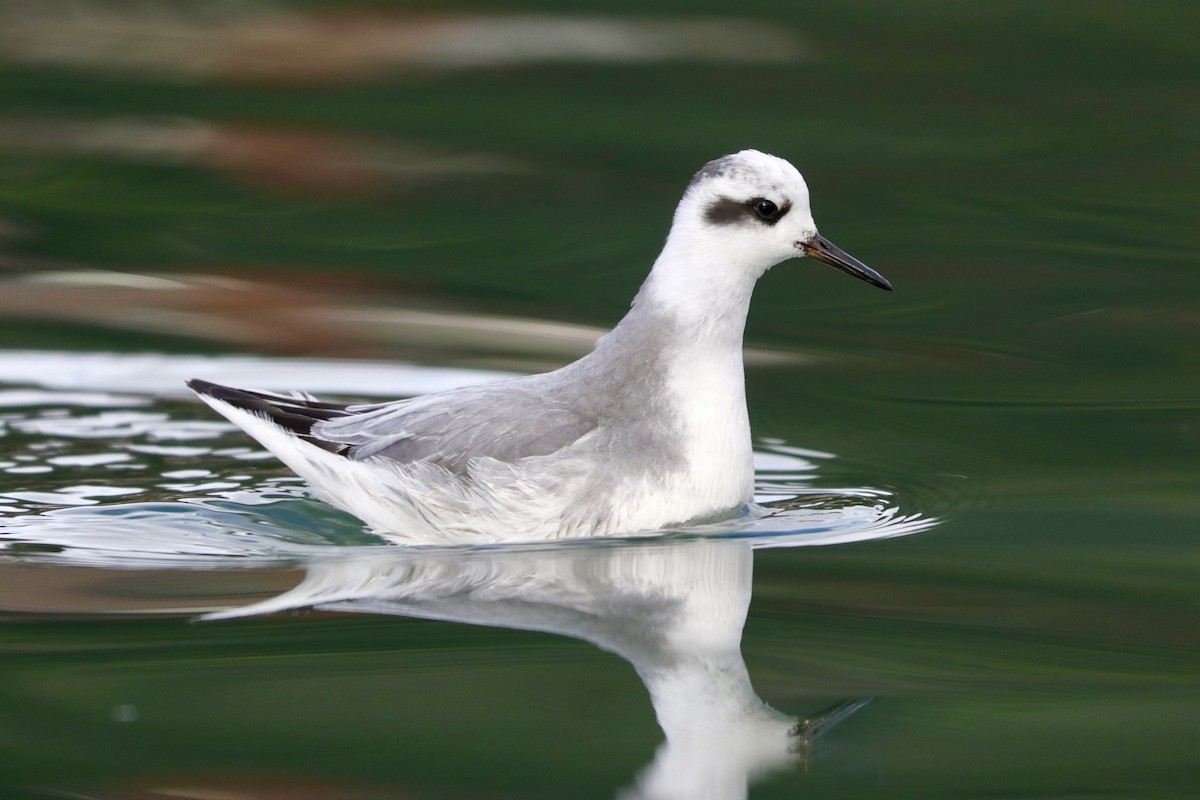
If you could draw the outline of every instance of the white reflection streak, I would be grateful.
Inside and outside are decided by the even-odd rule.
[[[703,18],[505,14],[347,12],[312,14],[269,4],[201,4],[202,12],[170,3],[111,4],[107,3],[11,2],[0,4],[0,60],[20,63],[152,73],[178,78],[340,79],[417,69],[457,70],[537,63],[656,63],[681,59],[720,63],[789,64],[813,58],[813,53],[794,31],[752,18]]]
[[[637,546],[605,547],[574,546],[529,550],[389,554],[369,553],[343,560],[311,562],[304,581],[284,594],[250,606],[211,614],[207,620],[246,616],[303,608],[389,614],[554,633],[587,641],[630,662],[648,690],[666,741],[622,798],[744,798],[752,779],[794,760],[796,719],[771,709],[755,694],[739,647],[750,598],[753,554],[749,543],[726,540],[695,540]]]

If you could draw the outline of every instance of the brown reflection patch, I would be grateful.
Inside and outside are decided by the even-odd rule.
[[[164,569],[118,570],[16,562],[0,565],[0,619],[32,615],[64,618],[103,617],[191,616],[234,607],[269,598],[294,587],[303,578],[304,570],[285,567],[230,570],[170,570]]]
[[[215,124],[196,119],[166,121],[140,118],[87,120],[55,118],[0,118],[0,149],[73,156],[80,155],[156,164],[184,164],[217,170],[231,179],[260,188],[316,194],[371,194],[384,189],[401,189],[456,175],[512,174],[529,170],[518,159],[490,154],[441,151],[375,136],[241,124]]]
[[[606,328],[554,321],[497,316],[430,307],[430,300],[413,292],[379,301],[386,288],[369,277],[345,271],[334,274],[296,268],[254,268],[254,281],[221,274],[145,274],[88,269],[67,269],[62,265],[0,281],[0,313],[11,318],[63,321],[212,341],[267,353],[310,356],[406,358],[530,371],[559,367],[589,352]],[[751,348],[744,350],[746,364],[753,366],[792,365],[813,359],[801,353]],[[24,269],[48,265],[23,262]]]
[[[789,64],[811,57],[811,51],[793,31],[769,22],[747,18],[693,18],[401,12],[267,8],[225,3],[198,10],[166,2],[125,5],[74,2],[66,15],[57,3],[0,4],[0,59],[16,62],[129,72],[179,79],[215,79],[240,82],[309,84],[351,80],[404,71],[461,69],[543,62],[651,63],[683,59],[717,63]]]

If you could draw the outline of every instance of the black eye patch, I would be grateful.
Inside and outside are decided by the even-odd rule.
[[[737,224],[748,221],[758,222],[768,225],[774,225],[787,214],[791,207],[790,200],[779,205],[765,198],[758,197],[743,201],[739,201],[728,197],[722,197],[709,204],[705,210],[705,218],[707,222],[717,225]]]

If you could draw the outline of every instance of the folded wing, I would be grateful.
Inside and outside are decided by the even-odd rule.
[[[381,459],[402,463],[423,462],[435,464],[455,474],[463,473],[472,459],[484,457],[510,463],[525,457],[550,455],[578,441],[597,426],[597,421],[568,407],[547,384],[527,379],[517,379],[478,387],[470,387],[397,402],[375,405],[344,405],[228,387],[198,380],[188,382],[193,390],[267,418],[309,444],[356,461]]]

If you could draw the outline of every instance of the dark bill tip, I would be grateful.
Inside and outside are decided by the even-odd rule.
[[[803,251],[806,256],[825,263],[878,287],[890,291],[892,287],[889,281],[880,274],[847,253],[819,234],[811,240],[801,245]]]

